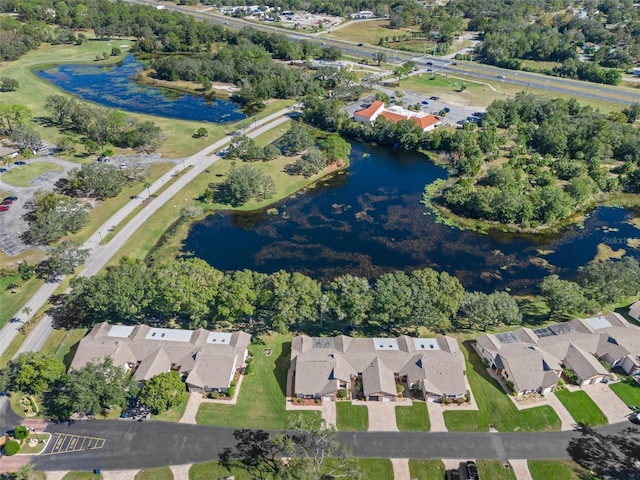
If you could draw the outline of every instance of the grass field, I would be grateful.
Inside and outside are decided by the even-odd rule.
[[[22,344],[26,340],[26,336],[19,333],[7,348],[0,356],[0,369],[4,368],[17,352]]]
[[[240,428],[269,429],[283,429],[287,427],[292,414],[319,418],[319,412],[313,411],[289,412],[285,410],[285,394],[287,373],[290,359],[291,337],[279,334],[273,333],[263,339],[265,344],[254,344],[249,348],[254,359],[252,363],[254,370],[244,378],[240,388],[237,405],[229,405],[205,403],[201,405],[196,417],[197,424],[228,426]],[[265,355],[265,349],[272,349],[270,354]]]
[[[184,402],[177,406],[162,413],[158,415],[152,415],[152,420],[174,422],[178,422],[184,413],[188,402],[188,395]]]
[[[48,162],[35,162],[22,166],[14,167],[2,176],[3,181],[9,184],[20,187],[29,187],[32,180],[41,175],[53,171],[60,172],[64,171],[62,167],[54,163]]]
[[[363,471],[363,479],[388,480],[394,480],[393,469],[390,459],[370,459],[360,458],[358,461]]]
[[[490,423],[494,425],[500,432],[519,431],[547,431],[560,429],[560,420],[554,410],[549,406],[536,407],[519,411],[503,391],[499,384],[489,376],[480,358],[473,349],[471,342],[465,341],[463,351],[467,360],[467,376],[478,407],[480,411],[444,411],[444,417],[447,428],[451,431],[488,431]]]
[[[152,469],[142,470],[135,475],[134,480],[174,480],[174,475],[169,467],[165,467],[163,468],[158,468]]]
[[[411,478],[421,479],[429,479],[440,480],[444,478],[445,472],[445,466],[441,460],[427,460],[409,459],[409,466]]]
[[[629,406],[635,405],[640,407],[640,384],[631,377],[627,376],[622,377],[621,382],[615,383],[610,383],[609,386],[614,393],[626,404]]]
[[[369,422],[368,419],[368,411],[366,406],[358,405],[352,405],[351,402],[341,401],[336,403],[337,429],[341,431],[347,430],[350,431],[367,431]]]
[[[397,29],[392,29],[388,28],[389,24],[389,20],[368,20],[366,21],[353,21],[345,26],[338,29],[324,36],[328,38],[334,38],[355,43],[361,43],[373,45],[377,45],[380,38],[390,37],[390,42],[388,47],[393,48],[402,44],[391,41],[393,36],[411,34],[411,29],[407,28]]]
[[[102,474],[94,474],[93,472],[85,471],[87,472],[77,471],[73,471],[66,474],[61,480],[100,480],[104,478]]]
[[[40,287],[44,283],[42,279],[32,278],[19,287],[9,290],[3,290],[0,296],[0,304],[3,308],[0,308],[0,328],[2,328],[23,306],[27,301]]]
[[[576,480],[590,477],[580,475],[587,473],[583,468],[571,461],[553,460],[530,460],[527,462],[531,476],[533,480]]]
[[[69,368],[73,355],[77,348],[79,341],[87,334],[87,329],[83,328],[84,329],[64,330],[56,329],[47,339],[41,351],[41,352],[54,355],[57,360],[64,362],[67,368]]]
[[[411,406],[396,406],[395,410],[397,427],[401,431],[428,431],[430,428],[430,423],[426,405],[426,403],[421,401],[414,401]]]
[[[608,423],[607,418],[589,396],[583,391],[571,392],[565,389],[554,392],[556,396],[569,412],[573,418],[578,423],[582,423],[593,426],[604,425]]]
[[[517,480],[513,470],[503,467],[499,461],[493,460],[477,460],[477,465],[480,478],[484,478],[494,480]]]

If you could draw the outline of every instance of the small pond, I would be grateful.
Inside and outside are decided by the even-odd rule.
[[[573,275],[578,267],[591,261],[596,254],[598,244],[605,244],[616,250],[624,247],[628,253],[640,259],[640,249],[627,247],[627,240],[640,239],[640,231],[631,221],[636,214],[630,209],[601,207],[591,211],[583,226],[573,226],[554,236],[540,236],[494,233],[486,235],[452,228],[436,223],[433,216],[425,215],[425,208],[420,202],[424,185],[447,175],[445,171],[419,154],[354,143],[349,170],[275,205],[278,215],[269,214],[266,209],[253,212],[218,212],[193,225],[183,250],[204,259],[216,268],[226,271],[246,268],[267,273],[282,269],[301,272],[317,279],[326,280],[345,273],[374,278],[387,271],[430,267],[457,276],[467,288],[488,291],[506,288],[522,293],[532,291],[539,280],[553,271],[565,277]]]
[[[137,72],[143,70],[144,65],[131,55],[127,55],[122,62],[116,65],[74,65],[62,65],[35,72],[39,77],[49,80],[60,88],[85,100],[91,101],[106,107],[116,108],[127,111],[177,119],[221,123],[234,122],[247,117],[233,101],[221,99],[207,100],[204,96],[194,95],[156,87],[139,85],[131,79]]]

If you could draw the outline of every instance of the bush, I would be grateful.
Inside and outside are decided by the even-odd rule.
[[[253,371],[253,367],[252,364],[248,364],[245,368],[245,374],[249,374]]]
[[[19,452],[20,446],[20,445],[17,441],[13,440],[10,440],[5,443],[4,447],[4,451],[7,456],[12,456]]]
[[[234,396],[235,392],[235,386],[230,386],[228,390],[228,397],[231,398]]]
[[[13,436],[18,440],[22,440],[28,437],[29,433],[27,428],[23,426],[16,426],[14,430],[14,434]]]
[[[337,393],[338,398],[342,399],[346,398],[348,393],[346,389],[339,389]]]
[[[465,397],[459,397],[455,399],[455,403],[460,404],[462,404],[466,402],[467,400],[466,401]]]
[[[253,359],[253,357],[248,357],[245,361],[246,364],[248,365],[252,363]]]
[[[213,399],[219,399],[220,397],[220,392],[216,391],[211,391],[208,396]]]
[[[399,395],[400,395],[404,392],[405,388],[404,386],[400,384],[396,384],[396,390]]]
[[[235,379],[231,381],[230,384],[231,387],[235,387],[237,384],[236,380]]]

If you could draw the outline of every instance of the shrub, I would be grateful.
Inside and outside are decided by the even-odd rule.
[[[231,381],[230,384],[231,387],[235,387],[237,384],[236,380],[235,379]]]
[[[253,359],[253,357],[248,357],[245,361],[246,365],[248,365],[252,363]]]
[[[252,364],[248,364],[245,368],[245,374],[249,374],[253,371],[253,367]]]
[[[27,428],[23,426],[16,426],[14,430],[14,437],[18,440],[22,440],[28,437],[29,433]]]
[[[209,397],[213,399],[219,399],[220,397],[220,392],[216,391],[213,391],[209,393]]]
[[[321,403],[321,399],[319,398],[315,398],[314,401],[316,404],[320,404]]]
[[[462,404],[466,402],[466,401],[465,397],[459,397],[455,399],[455,403],[460,404]]]
[[[234,396],[235,390],[235,386],[230,386],[228,390],[228,394],[229,398],[232,398]]]
[[[4,451],[7,456],[12,456],[19,452],[20,446],[20,445],[17,441],[13,440],[10,440],[5,443],[4,447]]]
[[[342,399],[346,398],[348,393],[346,389],[339,389],[337,393],[338,398]]]
[[[396,390],[399,395],[400,395],[404,392],[405,388],[404,386],[400,384],[396,384]]]

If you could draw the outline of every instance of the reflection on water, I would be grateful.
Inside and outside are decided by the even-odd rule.
[[[630,223],[634,214],[631,210],[601,207],[591,212],[582,227],[569,227],[559,235],[542,237],[494,232],[488,235],[458,230],[436,223],[419,202],[425,184],[447,175],[443,169],[432,164],[419,154],[354,144],[349,173],[335,176],[315,188],[277,204],[278,216],[269,215],[265,209],[253,212],[218,212],[193,225],[183,249],[204,259],[217,268],[226,271],[246,268],[268,273],[282,269],[299,272],[324,280],[346,273],[374,278],[387,271],[430,267],[456,275],[467,288],[482,290],[510,288],[516,292],[531,291],[539,279],[553,271],[568,276],[595,257],[598,243],[613,243],[609,238],[640,239],[640,230]],[[628,253],[640,258],[640,249],[625,247]]]
[[[63,65],[36,72],[39,77],[47,79],[59,87],[82,98],[105,106],[133,112],[186,120],[206,121],[217,123],[233,122],[246,117],[240,110],[238,104],[227,100],[217,99],[209,101],[203,96],[187,94],[168,89],[140,85],[131,80],[134,75],[143,69],[144,65],[134,59],[133,55],[127,55],[121,64],[112,66],[96,65]]]

